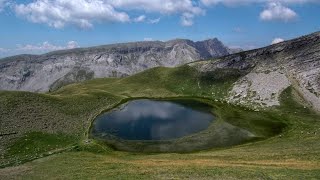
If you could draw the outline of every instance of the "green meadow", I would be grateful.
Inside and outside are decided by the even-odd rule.
[[[307,107],[295,89],[291,86],[281,94],[279,107],[255,110],[249,108],[228,104],[226,97],[233,84],[242,74],[233,70],[206,73],[198,71],[186,65],[175,68],[154,68],[126,78],[111,78],[97,79],[65,86],[55,91],[44,94],[26,92],[0,91],[0,111],[2,135],[0,140],[3,147],[0,151],[1,155],[0,166],[0,179],[20,178],[29,179],[180,179],[320,179],[320,115]],[[210,104],[217,118],[217,122],[204,131],[196,134],[192,138],[188,137],[167,142],[166,146],[171,146],[171,152],[164,152],[144,151],[144,145],[133,142],[125,142],[127,146],[139,147],[140,151],[121,151],[101,140],[92,139],[89,132],[92,122],[96,116],[125,102],[140,98],[163,99],[192,99]],[[227,124],[251,132],[255,137],[244,139],[239,139],[240,134],[234,133],[232,137],[213,135],[222,129],[227,127],[222,124]],[[187,153],[173,150],[182,142],[189,144],[180,148],[188,149]],[[211,142],[205,146],[201,146],[201,150],[192,148],[205,139]]]

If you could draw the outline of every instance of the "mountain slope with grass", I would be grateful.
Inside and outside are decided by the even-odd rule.
[[[207,61],[200,61],[174,68],[157,67],[125,78],[102,78],[69,85],[52,92],[43,94],[28,92],[0,91],[0,124],[1,160],[0,179],[18,178],[41,179],[54,177],[60,179],[94,178],[131,179],[244,179],[320,179],[320,116],[316,106],[319,81],[315,80],[319,73],[317,69],[319,64],[319,32],[310,35],[257,50],[248,51]],[[253,139],[225,143],[228,136],[211,136],[217,130],[214,125],[209,127],[207,133],[201,132],[194,136],[203,138],[214,137],[208,146],[192,152],[192,143],[195,148],[202,139],[189,142],[191,152],[181,153],[121,152],[104,142],[90,137],[89,129],[94,118],[102,112],[113,108],[125,102],[137,98],[164,98],[168,99],[183,98],[192,99],[210,104],[217,117],[217,123],[226,124],[246,131],[253,135]],[[168,142],[167,147],[188,141],[179,139]],[[306,88],[303,80],[309,80]],[[135,147],[140,144],[130,144]]]
[[[245,105],[253,107],[269,107],[279,105],[279,96],[284,89],[293,86],[307,103],[306,106],[310,107],[320,112],[320,99],[319,95],[320,89],[320,33],[317,32],[312,34],[263,48],[239,53],[216,59],[213,61],[205,61],[192,63],[189,65],[194,67],[199,71],[205,73],[210,73],[214,77],[221,73],[214,73],[221,71],[223,77],[225,73],[232,73],[240,78],[233,84],[232,90],[229,93],[228,101],[235,104]]]

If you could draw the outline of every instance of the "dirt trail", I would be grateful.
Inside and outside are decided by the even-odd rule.
[[[158,160],[140,160],[125,162],[126,163],[131,163],[137,165],[145,166],[149,167],[154,166],[201,166],[224,167],[254,167],[277,168],[281,168],[298,169],[307,170],[320,169],[320,162],[304,161],[297,160],[291,159],[293,160],[275,161],[270,160],[248,161],[233,161],[211,160],[198,159],[188,160],[162,160],[156,159]]]

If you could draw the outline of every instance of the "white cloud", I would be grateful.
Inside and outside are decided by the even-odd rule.
[[[213,5],[222,4],[229,6],[233,6],[247,4],[267,3],[275,2],[287,4],[295,4],[312,3],[316,3],[320,1],[318,0],[201,0],[201,3],[205,5],[205,6],[209,6]]]
[[[26,18],[30,21],[36,23],[42,23],[46,24],[55,28],[61,28],[68,24],[72,24],[82,28],[89,28],[93,26],[92,23],[95,21],[118,22],[127,22],[130,20],[128,14],[124,12],[120,12],[115,10],[111,5],[107,3],[109,1],[97,0],[51,0],[53,1],[45,0],[37,0],[33,2],[28,4],[19,4],[15,5],[15,12],[20,16]]]
[[[80,47],[76,41],[69,41],[67,44],[66,49],[70,49],[79,48]]]
[[[9,6],[13,8],[17,15],[31,22],[45,24],[55,28],[62,28],[68,25],[76,26],[84,29],[93,27],[95,23],[114,22],[119,22],[123,23],[132,22],[144,22],[152,24],[158,23],[160,19],[149,19],[148,14],[173,15],[180,15],[181,20],[180,21],[183,26],[190,26],[194,24],[194,18],[205,14],[205,7],[220,4],[228,6],[235,6],[245,4],[268,4],[270,5],[260,15],[262,20],[272,20],[277,19],[286,21],[297,16],[297,14],[286,6],[291,4],[319,2],[319,0],[40,0],[24,1],[0,0],[0,9],[6,4],[10,3]],[[129,17],[132,11],[147,14],[137,17]],[[281,13],[276,14],[278,8]],[[282,19],[280,14],[285,16]],[[269,4],[276,4],[276,6],[273,6]]]
[[[281,5],[280,3],[287,5],[301,3],[319,2],[319,0],[36,0],[24,2],[22,1],[4,0],[0,0],[0,8],[9,2],[15,11],[17,15],[34,23],[46,24],[55,28],[62,28],[67,25],[71,25],[86,29],[87,28],[92,28],[95,23],[112,22],[119,22],[123,23],[130,22],[144,22],[152,24],[158,23],[160,19],[148,19],[148,14],[152,14],[171,15],[176,14],[180,15],[181,19],[180,21],[182,26],[190,26],[194,24],[194,18],[197,16],[204,15],[205,11],[203,8],[213,5],[222,4],[229,6],[235,6],[243,4],[253,4],[264,3],[271,4],[276,1],[277,7],[270,6],[261,13],[261,19],[265,20],[278,19],[286,21],[297,16],[295,12],[287,7]],[[130,17],[131,11],[141,11],[147,14],[137,17]],[[275,14],[278,7],[282,13],[281,13],[284,17],[279,16],[279,14]]]
[[[276,38],[272,41],[271,45],[279,43],[284,41],[284,39],[280,38]]]
[[[154,12],[164,14],[170,14],[183,13],[188,12],[194,14],[201,14],[203,10],[199,7],[195,5],[193,0],[105,0],[108,2],[116,8],[123,9],[127,9],[131,10],[134,9],[139,10],[143,10],[147,12]]]
[[[320,1],[318,0],[200,0],[203,5],[206,6],[213,6],[218,4],[222,4],[226,6],[237,6],[247,4],[266,4],[267,6],[260,14],[260,19],[267,21],[276,20],[282,21],[286,21],[286,22],[294,19],[298,17],[297,13],[288,7],[286,7],[295,4],[316,3],[320,3]]]
[[[17,47],[16,51],[29,51],[39,53],[47,52],[51,51],[67,49],[72,49],[77,48],[79,47],[77,42],[73,41],[69,41],[66,45],[67,46],[61,46],[52,44],[46,41],[40,44],[32,45],[33,44],[21,45],[17,45]]]
[[[194,15],[190,13],[184,13],[181,18],[181,25],[184,26],[192,26],[194,22],[193,21]]]
[[[283,4],[273,2],[271,3],[269,3],[267,8],[263,11],[262,11],[260,15],[260,19],[266,21],[278,20],[283,21],[289,21],[294,19],[297,18],[297,14],[291,9],[282,5]]]
[[[133,19],[135,20],[132,21],[137,22],[144,22],[146,18],[146,16],[144,15],[140,15],[142,16],[139,16]]]
[[[233,30],[233,32],[240,33],[246,32],[244,31],[246,30],[240,27],[235,27]]]
[[[20,54],[39,54],[46,53],[52,51],[61,50],[78,48],[80,47],[76,41],[70,41],[68,42],[64,45],[56,45],[46,41],[45,42],[37,44],[27,44],[23,45],[19,44],[14,48],[7,49],[5,48],[0,48],[0,57],[4,57],[9,56]]]
[[[255,3],[262,2],[265,0],[255,0],[257,1],[249,0],[201,0],[202,3],[207,6],[216,5],[220,3],[228,6],[243,5],[241,4]]]
[[[290,4],[297,4],[301,3],[299,4],[306,3],[317,3],[320,1],[318,0],[277,0],[277,2],[285,3]],[[268,0],[269,2],[273,2],[271,1],[275,2],[275,0]]]
[[[141,22],[145,22],[151,24],[155,24],[160,23],[158,22],[162,19],[161,18],[151,19],[147,18],[147,17],[146,15],[143,15],[139,16],[133,19],[133,22],[137,22],[137,23]]]
[[[7,52],[8,50],[9,49],[1,48],[0,49],[0,53],[3,52]]]
[[[6,0],[0,0],[0,10],[4,7],[5,1]]]
[[[60,46],[57,46],[53,45],[48,42],[43,42],[42,44],[34,45],[30,44],[24,45],[17,45],[17,50],[26,51],[44,51],[59,50],[64,48]]]
[[[144,41],[153,41],[153,38],[144,38]]]
[[[157,18],[155,19],[150,19],[149,22],[151,24],[156,24],[160,22],[161,18]]]
[[[91,28],[95,22],[144,22],[147,17],[144,15],[134,18],[129,17],[129,12],[133,10],[143,11],[147,13],[155,13],[167,15],[177,14],[181,15],[182,20],[186,19],[185,14],[192,14],[192,16],[187,16],[189,22],[191,22],[196,15],[201,15],[205,12],[192,0],[119,0],[36,0],[29,3],[22,3],[14,5],[14,8],[17,15],[34,23],[40,23],[48,25],[55,28],[62,28],[67,25],[75,25],[81,28]],[[157,23],[161,19],[156,19],[148,21],[151,23]]]
[[[7,0],[0,0],[0,12],[8,5],[10,5],[8,3],[10,2]]]

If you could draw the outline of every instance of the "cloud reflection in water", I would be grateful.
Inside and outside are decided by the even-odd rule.
[[[135,100],[123,105],[113,111],[102,114],[96,120],[94,126],[94,131],[97,133],[109,133],[117,136],[123,139],[130,140],[165,140],[179,138],[206,129],[214,118],[207,107],[207,112],[193,109],[185,105],[168,101],[139,100]]]

